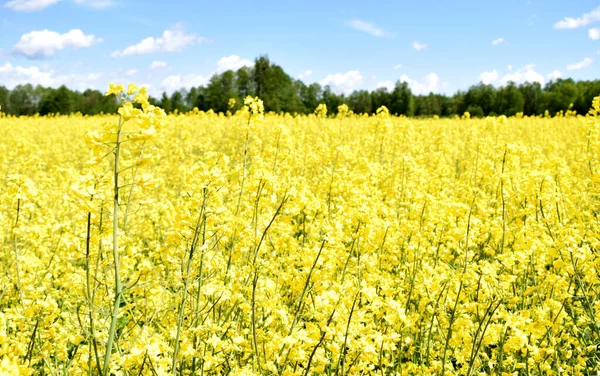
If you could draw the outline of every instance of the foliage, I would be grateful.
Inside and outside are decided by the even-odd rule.
[[[319,83],[306,84],[291,77],[279,66],[270,61],[266,55],[256,59],[253,68],[243,67],[234,72],[230,70],[212,76],[207,85],[162,94],[159,98],[149,98],[150,102],[161,107],[167,112],[186,112],[196,109],[203,111],[227,112],[229,99],[235,98],[238,104],[248,95],[263,98],[266,112],[312,114],[319,104],[325,104],[334,116],[339,105],[346,103],[353,112],[373,114],[382,106],[387,107],[392,114],[421,117],[462,115],[471,107],[474,118],[495,115],[513,116],[521,112],[527,116],[543,114],[547,109],[552,116],[570,109],[584,116],[591,105],[593,98],[600,93],[600,80],[575,82],[571,79],[559,79],[548,83],[543,87],[538,83],[523,83],[519,85],[509,82],[503,87],[480,84],[472,86],[465,92],[458,92],[452,96],[430,93],[422,95],[414,95],[406,82],[398,81],[390,92],[387,88],[379,88],[373,91],[359,90],[349,94],[337,93],[328,86],[322,87]],[[85,115],[93,115],[101,113],[116,113],[118,107],[113,98],[102,97],[100,91],[88,90],[82,93],[71,91],[63,86],[57,89],[21,85],[10,91],[0,85],[0,104],[8,114],[23,115],[58,113],[65,114],[79,112]]]

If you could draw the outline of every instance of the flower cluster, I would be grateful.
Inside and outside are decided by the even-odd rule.
[[[253,118],[256,120],[262,120],[264,116],[264,105],[262,100],[256,97],[247,96],[244,100],[244,105],[242,109],[242,112],[248,119]]]
[[[325,118],[327,115],[327,108],[326,104],[322,103],[321,102],[316,108],[314,112],[315,115],[320,118]]]

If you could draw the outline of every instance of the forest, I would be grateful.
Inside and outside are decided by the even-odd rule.
[[[179,90],[169,94],[165,92],[158,98],[150,98],[150,102],[160,106],[168,112],[186,112],[196,108],[203,111],[225,112],[229,110],[237,110],[247,95],[257,96],[264,101],[265,110],[278,113],[303,114],[312,113],[319,103],[324,103],[331,114],[335,114],[339,105],[347,104],[354,113],[374,113],[380,106],[386,106],[392,114],[420,117],[449,117],[469,112],[472,117],[503,115],[511,116],[520,113],[528,116],[544,114],[546,110],[551,115],[570,109],[584,115],[590,107],[594,97],[600,94],[600,80],[576,81],[570,78],[553,80],[544,85],[529,82],[518,84],[511,82],[501,87],[480,83],[450,96],[441,94],[414,95],[406,82],[397,81],[392,91],[382,87],[372,91],[358,90],[349,94],[337,93],[330,87],[314,83],[308,85],[286,73],[283,68],[271,62],[267,56],[259,56],[252,67],[243,67],[236,71],[229,70],[212,76],[206,85]],[[80,113],[87,115],[116,112],[119,106],[114,96],[108,97],[98,90],[73,91],[64,86],[56,88],[27,85],[19,85],[10,90],[0,83],[0,105],[3,112],[13,115],[35,115]],[[228,102],[232,98],[236,99],[235,106],[231,109]]]

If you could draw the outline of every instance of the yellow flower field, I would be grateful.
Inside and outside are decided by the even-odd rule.
[[[600,120],[594,115],[527,118],[445,119],[413,119],[391,116],[383,108],[374,116],[357,116],[342,108],[337,118],[327,117],[325,108],[310,116],[262,114],[262,102],[248,97],[243,110],[233,115],[197,112],[167,115],[147,103],[143,89],[134,98],[141,106],[126,103],[118,116],[0,117],[0,375],[358,375],[595,375],[600,364]],[[110,90],[126,99],[122,86]]]

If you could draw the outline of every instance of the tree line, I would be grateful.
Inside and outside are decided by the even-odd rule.
[[[160,106],[168,112],[185,112],[196,108],[203,111],[227,112],[237,110],[247,95],[257,96],[263,100],[266,111],[311,114],[320,103],[325,103],[329,111],[335,114],[339,105],[345,104],[356,113],[374,113],[380,106],[386,106],[392,114],[411,116],[436,116],[447,117],[468,112],[474,117],[501,115],[511,116],[520,113],[528,116],[542,114],[547,110],[551,115],[570,109],[580,114],[586,114],[595,96],[600,95],[600,80],[584,81],[575,81],[571,79],[559,79],[551,81],[543,86],[536,82],[517,84],[510,82],[499,88],[481,83],[471,86],[467,91],[460,91],[451,96],[432,93],[425,95],[414,95],[406,82],[397,81],[392,91],[382,87],[372,91],[358,90],[347,95],[334,92],[331,87],[313,83],[309,85],[288,75],[281,67],[271,62],[266,55],[256,59],[253,67],[243,67],[235,71],[230,70],[212,76],[206,85],[176,91],[169,95],[164,92],[160,98],[151,98],[151,103]],[[57,88],[34,87],[28,84],[16,86],[12,91],[0,85],[0,105],[5,113],[16,115],[51,114],[65,114],[78,112],[89,115],[117,112],[118,104],[113,96],[107,97],[97,90],[73,91],[64,86]],[[229,102],[232,97],[237,100],[231,109]]]

